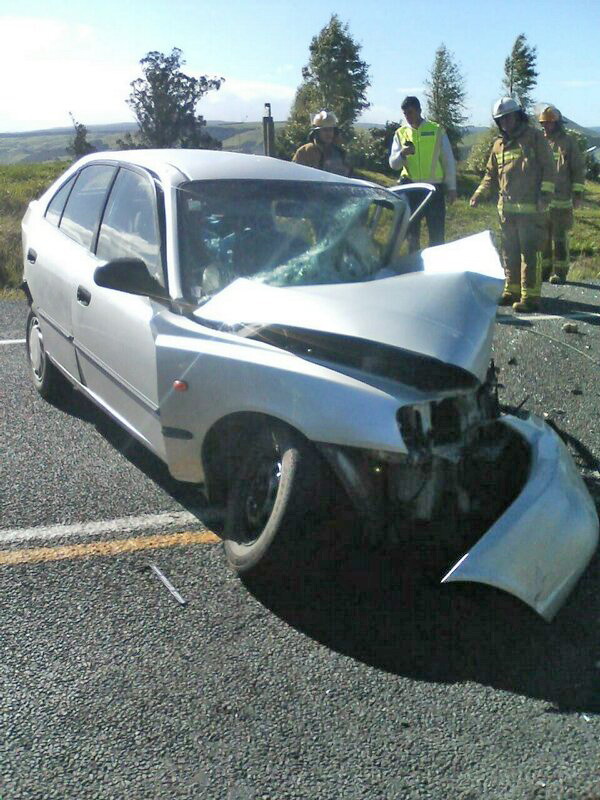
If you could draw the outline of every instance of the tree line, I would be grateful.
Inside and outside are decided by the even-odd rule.
[[[387,121],[383,127],[373,127],[367,131],[355,129],[356,120],[370,105],[366,93],[371,84],[369,66],[361,57],[361,48],[337,14],[332,14],[328,24],[310,41],[308,62],[302,69],[302,81],[297,89],[286,124],[277,132],[276,147],[279,158],[290,159],[298,147],[307,141],[313,115],[323,108],[332,109],[338,117],[340,130],[349,151],[350,160],[359,167],[388,171],[387,160],[398,121]],[[137,120],[138,130],[116,142],[121,149],[170,147],[221,149],[221,142],[208,134],[203,116],[197,113],[197,105],[208,91],[218,91],[224,81],[222,77],[191,77],[182,71],[185,61],[181,50],[175,47],[169,55],[154,51],[148,52],[140,61],[143,76],[133,81],[127,102]],[[453,53],[442,42],[436,51],[424,91],[427,116],[443,126],[457,158],[465,132],[466,89],[464,77]],[[530,111],[533,104],[532,93],[537,83],[537,48],[528,43],[525,34],[520,33],[504,63],[501,91],[518,99],[525,111]],[[472,150],[467,167],[473,171],[481,171],[497,130],[493,127]],[[76,133],[68,151],[77,158],[94,150],[87,138],[87,128],[71,116]],[[590,156],[590,167],[598,167]],[[587,143],[581,136],[583,148]]]

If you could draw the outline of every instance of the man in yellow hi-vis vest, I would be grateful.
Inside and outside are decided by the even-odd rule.
[[[407,96],[401,106],[407,124],[399,128],[395,134],[389,160],[390,168],[401,170],[401,183],[426,182],[436,185],[436,191],[424,212],[428,229],[430,246],[444,244],[445,234],[445,197],[451,204],[456,198],[456,168],[451,146],[444,130],[439,124],[423,118],[419,99],[413,96]],[[419,249],[420,237],[420,219],[416,219],[412,224],[408,234],[409,250],[413,252]],[[422,198],[411,193],[409,201],[413,209],[418,205]]]
[[[483,179],[471,199],[470,206],[476,206],[480,199],[497,191],[502,244],[502,254],[505,273],[505,288],[500,305],[511,305],[516,312],[538,311],[540,303],[542,275],[542,249],[547,209],[555,191],[556,172],[552,152],[541,131],[529,124],[527,116],[517,101],[510,97],[503,97],[494,104],[493,116],[501,134],[493,143]]]

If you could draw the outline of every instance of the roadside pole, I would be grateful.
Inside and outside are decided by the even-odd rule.
[[[266,102],[264,106],[263,127],[263,137],[264,155],[276,157],[275,145],[274,124],[273,118],[271,112],[271,103]]]

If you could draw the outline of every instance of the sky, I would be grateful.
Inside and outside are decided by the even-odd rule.
[[[467,2],[459,0],[418,2],[338,0],[333,6],[322,0],[287,1],[197,0],[104,0],[100,3],[48,0],[0,0],[0,133],[70,126],[69,112],[86,125],[134,121],[126,102],[132,80],[141,76],[140,59],[151,49],[169,53],[174,46],[182,49],[187,74],[225,77],[221,90],[206,94],[197,109],[207,120],[252,121],[262,118],[264,102],[271,102],[274,119],[285,120],[309,55],[310,40],[327,24],[332,13],[337,13],[361,48],[361,56],[370,66],[369,108],[360,121],[378,123],[401,119],[400,104],[405,94],[423,95],[424,83],[431,70],[436,48],[443,42],[453,54],[465,79],[468,121],[475,125],[489,125],[491,105],[500,94],[504,62],[520,32],[537,48],[539,77],[534,99],[555,104],[568,117],[585,126],[600,126],[600,3],[596,0],[514,0]]]

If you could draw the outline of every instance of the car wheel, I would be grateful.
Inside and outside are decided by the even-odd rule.
[[[310,541],[310,529],[320,514],[327,480],[323,480],[324,466],[315,450],[295,432],[282,425],[274,425],[260,431],[253,437],[243,455],[230,487],[223,537],[225,551],[229,564],[240,573],[254,570],[260,562],[261,567],[289,559],[295,550],[305,551]]]
[[[64,393],[67,381],[49,359],[44,346],[43,336],[38,317],[34,311],[30,311],[27,321],[26,330],[26,345],[32,383],[39,394],[48,401],[58,400]]]

